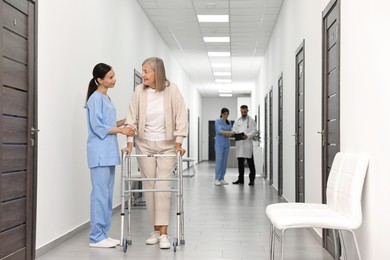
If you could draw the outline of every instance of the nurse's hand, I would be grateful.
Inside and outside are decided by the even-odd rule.
[[[135,134],[135,129],[131,127],[125,127],[121,128],[121,133],[128,136],[134,136]]]

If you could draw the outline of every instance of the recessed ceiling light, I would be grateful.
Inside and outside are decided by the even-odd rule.
[[[213,57],[228,57],[230,56],[230,52],[208,52],[208,56]]]
[[[198,21],[201,22],[229,22],[229,15],[197,15]]]
[[[230,83],[233,81],[230,79],[216,79],[215,82],[220,83]]]
[[[230,42],[230,37],[203,37],[205,43],[206,42]]]
[[[219,94],[220,97],[232,97],[232,94]]]

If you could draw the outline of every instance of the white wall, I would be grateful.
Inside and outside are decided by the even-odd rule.
[[[295,201],[295,139],[293,135],[295,131],[295,53],[300,44],[305,40],[305,149],[306,153],[305,164],[305,192],[307,202],[321,202],[321,176],[320,172],[321,168],[321,137],[317,132],[321,130],[321,34],[322,12],[328,1],[314,1],[304,0],[292,1],[286,0],[283,5],[259,74],[256,93],[257,101],[261,108],[261,129],[264,141],[264,97],[273,88],[273,97],[274,139],[273,143],[274,155],[273,161],[274,165],[273,184],[277,189],[278,181],[278,141],[276,137],[278,133],[278,79],[283,72],[283,147],[283,177],[283,189],[284,197],[290,201]]]
[[[208,160],[208,144],[209,146],[208,137],[208,132],[209,134],[208,125],[209,121],[218,119],[220,116],[221,109],[225,107],[229,109],[229,115],[228,120],[236,120],[238,116],[237,111],[237,98],[226,98],[202,98],[202,115],[201,120],[202,124],[201,131],[201,145],[202,153],[201,151],[202,160]]]
[[[248,115],[249,115],[254,119],[256,114],[256,110],[253,110],[252,105],[252,98],[250,97],[237,97],[237,116],[239,117],[241,116],[240,107],[243,105],[247,105],[248,107]]]
[[[390,108],[388,100],[390,92],[386,76],[388,72],[390,56],[390,35],[388,29],[390,22],[390,3],[386,0],[364,1],[341,0],[341,118],[341,151],[352,152],[362,152],[370,154],[370,165],[362,197],[363,205],[363,223],[357,234],[363,259],[373,259],[384,260],[390,258],[386,237],[390,229],[389,219],[390,215],[390,205],[386,202],[390,195],[389,183],[390,179],[388,162],[390,142],[388,135],[390,128],[387,112]],[[274,115],[277,115],[277,95],[275,94],[278,76],[283,72],[284,88],[284,169],[284,196],[290,201],[295,201],[294,152],[294,137],[293,139],[295,117],[294,112],[295,102],[294,97],[295,87],[294,70],[295,52],[301,41],[305,39],[305,144],[306,202],[321,202],[321,139],[317,132],[321,130],[321,25],[322,11],[330,1],[292,0],[285,0],[262,66],[259,73],[255,95],[262,108],[260,113],[264,113],[264,96],[274,85]],[[351,245],[351,237],[347,237],[349,259],[356,259],[355,250]],[[277,147],[275,142],[274,151],[274,169],[277,169]],[[274,133],[277,132],[277,116],[274,116]],[[277,177],[274,173],[274,185],[277,186]]]
[[[192,135],[191,154],[197,154],[197,119],[200,115],[200,96],[179,65],[136,1],[118,0],[88,0],[78,1],[40,0],[38,7],[38,125],[40,130],[38,144],[38,194],[36,247],[40,248],[89,221],[89,207],[90,179],[86,159],[86,140],[87,136],[86,117],[84,106],[88,83],[92,76],[92,70],[95,63],[104,62],[112,65],[116,73],[117,81],[116,87],[108,92],[116,107],[118,118],[123,118],[126,114],[133,87],[133,69],[141,70],[141,64],[144,59],[151,56],[158,56],[164,59],[168,78],[173,82],[177,83],[186,101],[187,107],[191,107],[191,131]],[[117,168],[114,206],[118,205],[120,198],[120,167]],[[125,146],[125,137],[119,136],[120,147]]]
[[[390,125],[388,114],[390,107],[389,99],[390,95],[390,90],[387,78],[389,71],[390,49],[390,35],[388,31],[390,24],[390,3],[386,0],[362,1],[344,0],[341,4],[341,112],[341,151],[366,152],[370,154],[370,163],[362,199],[363,203],[363,224],[358,233],[358,238],[362,253],[362,259],[376,259],[381,260],[390,259],[390,252],[387,247],[387,238],[390,228],[390,203],[387,202],[390,197],[390,191],[389,187],[390,179],[389,169]]]

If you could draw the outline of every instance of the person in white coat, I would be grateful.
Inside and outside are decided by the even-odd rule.
[[[235,184],[244,184],[245,160],[247,160],[250,171],[249,176],[249,186],[255,185],[254,184],[256,173],[253,156],[253,138],[256,134],[256,124],[255,120],[251,118],[248,114],[248,106],[243,104],[240,108],[241,116],[234,123],[232,130],[239,133],[243,133],[239,139],[236,139],[236,156],[238,160],[238,169],[239,173],[238,180],[232,183]]]

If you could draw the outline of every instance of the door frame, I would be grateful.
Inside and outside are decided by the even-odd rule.
[[[295,146],[295,202],[305,202],[305,168],[304,164],[305,152],[304,150],[305,142],[304,143],[305,137],[305,103],[305,39],[303,39],[302,42],[297,49],[295,53],[295,141],[296,139]],[[303,95],[302,99],[303,105],[302,103],[303,110],[302,126],[303,126],[301,139],[303,140],[302,154],[303,154],[302,174],[303,176],[302,185],[303,189],[302,194],[302,200],[300,200],[299,187],[299,139],[300,141],[299,134],[299,111],[298,113],[299,107],[299,72],[300,74],[297,58],[302,51],[302,59],[303,63],[302,70],[303,75],[302,76],[303,84],[302,88]]]
[[[281,73],[281,74],[278,78],[278,195],[281,196],[283,195],[283,73]]]
[[[38,13],[38,5],[36,0],[28,0],[29,4],[29,31],[33,30],[35,32],[30,36],[34,38],[29,43],[29,73],[28,77],[33,91],[29,91],[29,101],[34,104],[29,103],[29,118],[28,129],[39,129],[38,122],[38,111],[37,107],[38,101],[37,97],[38,93],[37,68],[38,68],[37,52],[38,46],[38,25],[37,21]],[[30,213],[27,214],[27,220],[32,227],[26,232],[27,242],[30,240],[30,245],[26,245],[26,253],[31,255],[31,259],[35,259],[36,253],[36,224],[37,212],[36,214],[37,206],[37,173],[38,143],[38,132],[31,131],[30,134],[33,143],[28,143],[29,154],[32,156],[28,156],[28,165],[31,165],[32,173],[27,183],[30,190],[29,191],[31,198],[31,202],[26,204],[30,207]],[[34,108],[32,112],[30,108]]]
[[[339,121],[338,124],[337,135],[340,137],[340,0],[331,0],[323,11],[322,14],[322,87],[322,130],[320,133],[322,136],[322,158],[321,162],[322,186],[322,201],[325,205],[327,203],[326,194],[328,175],[328,167],[331,163],[329,162],[328,139],[328,92],[329,88],[328,81],[328,31],[326,19],[330,13],[334,10],[336,11],[336,34],[337,44],[335,47],[338,54],[337,65],[337,87],[336,91],[338,95],[338,100],[337,100],[339,111],[338,109],[337,116]],[[336,243],[339,245],[336,249],[334,239],[339,240],[338,236],[334,237],[332,230],[323,229],[323,235],[322,237],[323,247],[336,257],[340,256],[340,242]],[[340,151],[340,139],[341,138],[336,138],[336,146]]]
[[[273,88],[272,85],[268,95],[269,115],[269,160],[269,184],[272,185],[273,183],[273,155],[274,151],[273,146]]]

